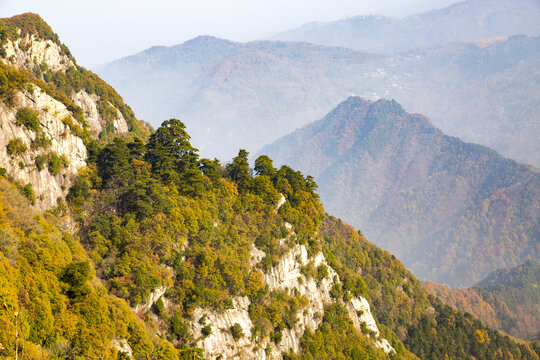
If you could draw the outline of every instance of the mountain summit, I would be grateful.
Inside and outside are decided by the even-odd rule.
[[[320,194],[328,211],[341,217],[359,228],[379,245],[395,254],[421,278],[456,285],[471,285],[497,268],[515,265],[523,261],[540,257],[537,240],[539,229],[540,174],[539,170],[502,157],[494,151],[483,146],[463,142],[457,138],[445,135],[424,116],[407,113],[396,101],[382,100],[371,102],[352,96],[322,119],[290,134],[261,150],[260,154],[268,154],[279,163],[290,165],[314,176],[320,187]]]

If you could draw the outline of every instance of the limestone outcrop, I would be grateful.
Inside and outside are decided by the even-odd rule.
[[[278,264],[264,274],[264,281],[269,290],[285,291],[291,294],[298,294],[307,298],[307,305],[297,313],[298,320],[292,329],[283,329],[281,341],[276,344],[268,338],[259,339],[252,336],[253,323],[249,315],[250,301],[248,297],[234,297],[232,303],[232,307],[222,312],[204,308],[195,308],[190,323],[190,330],[198,346],[204,350],[205,357],[209,359],[280,359],[283,353],[300,351],[300,341],[306,329],[316,331],[323,318],[325,307],[337,301],[344,302],[340,299],[334,299],[330,293],[335,283],[340,282],[338,274],[330,267],[322,253],[309,257],[306,245],[295,245],[279,260]],[[374,345],[389,354],[395,351],[387,340],[381,337],[367,299],[360,297],[354,297],[344,304],[355,327],[362,332],[363,325],[368,330],[366,335],[372,340]],[[314,267],[327,266],[328,276],[318,281],[303,274],[302,268],[310,262]],[[254,246],[251,251],[251,265],[253,269],[264,258],[265,253]],[[236,324],[241,325],[243,336],[237,339],[233,337],[231,329]],[[205,336],[202,331],[204,327],[210,327],[211,331]],[[281,246],[286,246],[284,238]]]
[[[61,103],[46,94],[43,90],[36,86],[32,86],[28,91],[18,93],[16,107],[10,107],[0,102],[0,126],[3,135],[0,139],[0,168],[6,169],[6,174],[22,186],[30,184],[35,195],[35,206],[41,210],[49,209],[57,205],[58,199],[66,196],[72,181],[79,169],[86,165],[87,150],[81,138],[74,134],[63,120],[68,119],[77,124],[68,109]],[[39,130],[35,131],[16,123],[16,113],[23,108],[31,109],[38,115],[39,123]],[[63,164],[58,172],[51,171],[47,164],[51,155],[62,159]],[[24,151],[17,153],[9,153],[9,145],[15,141],[21,143]],[[41,168],[38,164],[38,157],[45,158]]]

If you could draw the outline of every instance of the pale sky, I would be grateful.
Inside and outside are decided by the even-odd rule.
[[[211,35],[236,41],[249,41],[263,38],[268,35],[291,29],[312,21],[331,21],[357,15],[375,14],[399,17],[446,6],[458,0],[225,0],[200,0],[194,1],[176,0],[93,0],[89,1],[65,0],[0,0],[0,17],[8,17],[26,12],[33,12],[42,16],[70,49],[79,64],[89,68],[138,52],[155,45],[173,45],[182,43],[199,35]]]

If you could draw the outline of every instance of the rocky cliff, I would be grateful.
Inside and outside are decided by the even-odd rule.
[[[64,74],[69,71],[80,68],[76,64],[67,47],[52,39],[43,38],[36,34],[29,32],[24,33],[22,29],[12,24],[12,38],[7,38],[3,44],[3,55],[0,59],[4,64],[33,73],[39,79],[52,80],[60,72]],[[107,122],[103,115],[98,111],[98,105],[101,97],[94,93],[89,93],[85,88],[67,94],[74,103],[83,109],[90,131],[95,137],[99,137],[107,126]],[[115,133],[124,133],[129,131],[128,125],[123,115],[112,103],[105,104],[114,108],[112,119]],[[35,17],[31,14],[25,14],[20,17]]]
[[[77,65],[68,48],[60,42],[47,24],[35,14],[23,14],[12,18],[0,19],[0,88],[0,123],[3,135],[0,141],[0,166],[6,174],[21,186],[37,208],[43,210],[52,208],[67,195],[72,179],[81,167],[85,166],[88,153],[85,144],[94,139],[131,132],[136,128],[147,130],[137,122],[132,113],[113,89],[96,76]]]
[[[268,337],[259,338],[253,330],[254,326],[250,314],[251,302],[247,296],[238,296],[233,298],[231,307],[223,311],[217,311],[210,308],[194,308],[189,324],[189,329],[198,347],[203,348],[206,359],[281,359],[284,353],[297,353],[301,351],[300,341],[306,330],[315,332],[321,323],[326,307],[336,302],[342,303],[347,309],[349,316],[357,330],[365,333],[375,347],[382,349],[387,355],[395,352],[389,342],[381,336],[368,301],[362,297],[353,297],[346,302],[331,295],[333,286],[341,283],[339,275],[329,264],[322,253],[310,256],[305,245],[296,245],[291,248],[286,247],[287,238],[281,240],[281,246],[289,249],[276,265],[264,273],[264,283],[270,291],[283,291],[292,296],[298,295],[304,299],[303,307],[298,310],[298,320],[292,328],[282,330],[280,341],[273,341]],[[308,263],[317,268],[324,265],[328,270],[327,276],[319,281],[304,274],[303,269]],[[152,292],[144,306],[135,307],[141,314],[150,312],[152,306],[164,293],[165,287],[161,287]],[[267,255],[254,245],[250,252],[252,270],[258,270],[257,265]],[[234,335],[232,329],[236,326],[240,326],[242,336]],[[291,236],[295,236],[291,224],[286,224]],[[170,307],[176,306],[163,297]]]
[[[81,138],[74,134],[68,125],[66,119],[70,119],[78,125],[65,105],[54,99],[37,86],[33,86],[26,91],[17,93],[17,107],[9,107],[0,102],[0,126],[3,135],[0,139],[0,167],[6,169],[8,175],[23,186],[30,184],[35,196],[34,202],[39,209],[44,210],[56,206],[59,198],[64,198],[67,194],[73,177],[81,167],[86,166],[87,150]],[[17,123],[17,115],[21,113],[21,109],[27,110],[32,114],[36,114],[40,124],[33,130]],[[15,151],[14,144],[19,144],[19,149]],[[55,158],[59,165],[54,165]]]

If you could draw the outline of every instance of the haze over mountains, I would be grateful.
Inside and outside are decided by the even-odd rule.
[[[480,41],[444,44],[391,55],[378,55],[341,48],[298,43],[260,41],[243,44],[204,36],[173,47],[156,47],[116,61],[98,70],[99,74],[117,88],[142,118],[157,126],[168,115],[183,119],[192,134],[194,143],[204,155],[231,158],[241,146],[252,151],[310,122],[320,118],[353,93],[369,99],[394,98],[410,111],[424,114],[446,133],[494,148],[504,155],[529,164],[540,166],[540,148],[538,139],[540,110],[540,85],[538,69],[540,61],[540,38],[517,36]]]
[[[407,360],[455,358],[538,360],[539,344],[517,342],[487,327],[471,315],[458,312],[425,291],[420,282],[395,257],[372,244],[355,229],[325,212],[312,178],[286,166],[276,169],[269,158],[258,158],[255,174],[250,171],[247,154],[243,150],[227,165],[199,157],[182,122],[172,118],[151,133],[112,87],[79,65],[51,28],[35,13],[0,19],[0,246],[0,357],[8,359],[200,360],[205,359],[339,359]]]
[[[419,277],[456,286],[472,285],[497,268],[516,265],[528,259],[540,259],[539,241],[540,170],[505,158],[488,148],[445,135],[422,115],[409,114],[395,101],[382,100],[371,102],[352,96],[322,119],[294,132],[263,148],[259,154],[267,154],[279,164],[286,164],[314,176],[327,211],[340,217],[359,229],[376,243],[394,254]]]
[[[540,3],[536,0],[518,0],[514,1],[500,0],[469,0],[456,3],[445,8],[414,15],[399,19],[375,15],[365,16],[356,16],[333,22],[317,22],[309,23],[298,28],[272,36],[271,40],[296,41],[301,41],[330,46],[338,46],[378,53],[390,53],[404,51],[415,48],[450,42],[455,42],[470,39],[490,38],[497,36],[508,36],[518,34],[540,35]]]

